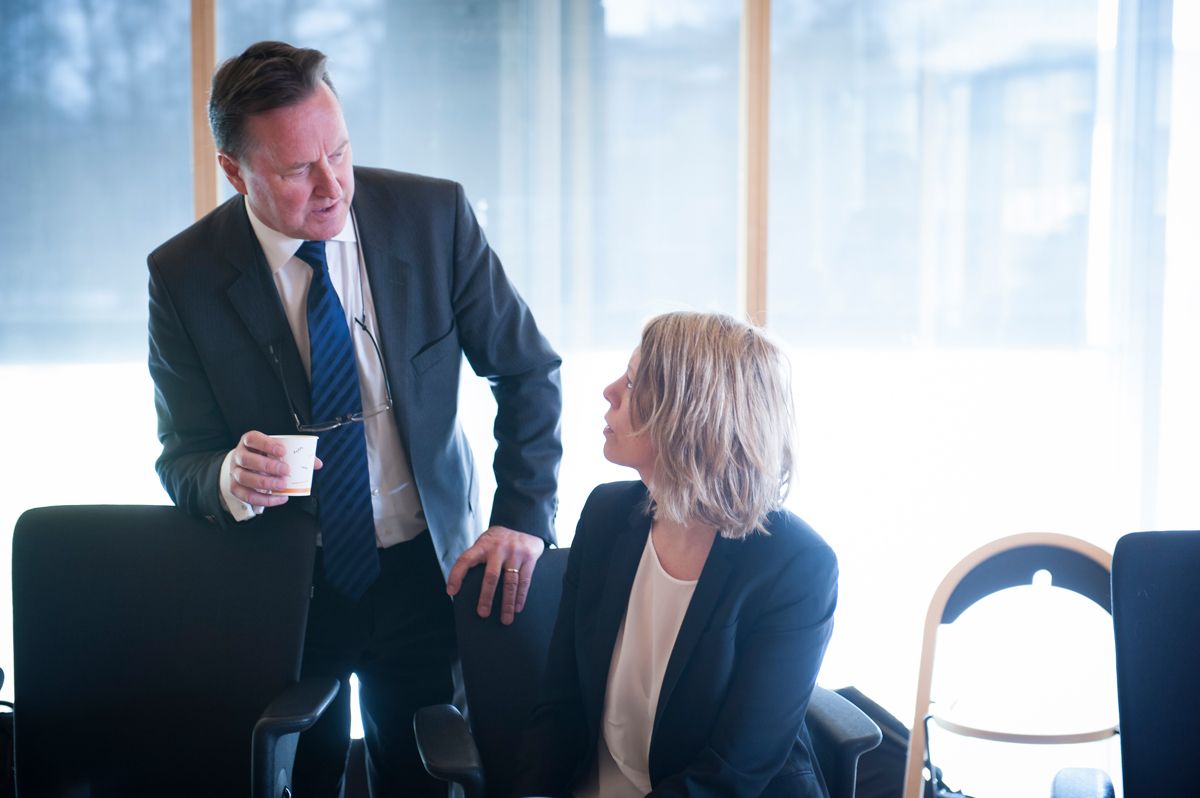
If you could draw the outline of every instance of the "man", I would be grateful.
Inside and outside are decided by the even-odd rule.
[[[487,244],[460,186],[447,181],[354,166],[341,108],[319,51],[262,41],[222,65],[214,76],[209,112],[221,168],[239,194],[150,254],[150,359],[163,451],[155,466],[175,503],[225,526],[245,522],[286,501],[284,448],[270,434],[319,433],[314,493],[305,506],[317,515],[321,531],[303,665],[305,675],[335,675],[343,683],[335,704],[301,741],[295,776],[297,795],[337,795],[348,751],[349,674],[358,673],[372,795],[439,794],[416,757],[411,718],[416,707],[451,700],[455,644],[450,600],[470,566],[486,564],[479,614],[488,614],[498,585],[505,624],[523,605],[537,557],[551,543],[560,442],[559,361]],[[495,471],[497,486],[489,528],[479,538],[474,463],[455,413],[462,354],[477,374],[488,378],[497,401]]]

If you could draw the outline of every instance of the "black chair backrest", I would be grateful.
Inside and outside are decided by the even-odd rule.
[[[548,549],[538,560],[524,610],[517,614],[512,625],[505,627],[499,621],[499,605],[501,590],[497,590],[492,615],[481,619],[476,611],[484,568],[476,567],[469,572],[454,602],[458,642],[468,709],[467,714],[486,774],[486,789],[489,796],[509,796],[514,779],[520,734],[538,698],[550,639],[557,614],[569,549]]]
[[[14,671],[18,791],[25,796],[245,795],[250,793],[251,735],[256,720],[273,698],[298,679],[310,590],[316,526],[310,516],[282,507],[228,531],[165,506],[62,506],[27,511],[17,522],[13,542]]]
[[[1200,794],[1194,762],[1200,749],[1200,569],[1200,532],[1136,532],[1122,537],[1115,548],[1112,574],[1114,625],[1124,796],[1131,798]]]

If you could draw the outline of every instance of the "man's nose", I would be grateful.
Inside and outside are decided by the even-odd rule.
[[[326,160],[322,160],[317,163],[315,173],[316,182],[315,189],[316,193],[322,196],[332,198],[338,198],[341,194],[341,188],[334,171]]]

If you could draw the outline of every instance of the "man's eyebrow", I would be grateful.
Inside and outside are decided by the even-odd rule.
[[[291,164],[285,165],[285,169],[292,170],[307,167],[316,161],[298,161]],[[349,145],[350,141],[347,137],[333,150],[331,154],[335,154],[344,150]]]

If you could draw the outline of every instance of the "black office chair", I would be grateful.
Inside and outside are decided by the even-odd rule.
[[[475,611],[483,569],[472,569],[455,601],[456,622],[470,721],[465,720],[453,706],[443,705],[423,708],[413,717],[418,749],[428,772],[436,778],[462,786],[466,798],[509,797],[514,780],[520,739],[519,728],[537,701],[547,652],[561,594],[561,585],[569,550],[548,550],[539,560],[525,609],[508,628],[498,622],[498,606],[489,619],[480,619]],[[835,692],[816,687],[806,717],[818,761],[833,798],[853,798],[858,757],[879,744],[881,731],[861,710]]]
[[[1125,798],[1154,798],[1200,794],[1195,760],[1200,747],[1200,683],[1197,679],[1200,659],[1200,531],[1134,532],[1119,539],[1113,555],[1112,590],[1123,791]],[[1098,771],[1079,769],[1061,772],[1055,781],[1053,795],[1057,798],[1112,795],[1113,789],[1106,776]]]
[[[18,519],[13,540],[14,665],[17,791],[20,796],[251,796],[262,798],[290,795],[290,777],[298,733],[312,725],[337,692],[335,679],[298,681],[314,557],[315,523],[310,516],[282,507],[229,531],[163,506],[64,506],[29,510]]]
[[[476,567],[469,572],[453,604],[470,726],[451,704],[421,708],[413,717],[419,752],[428,772],[436,778],[463,786],[465,798],[509,797],[514,782],[521,727],[537,701],[549,645],[559,605],[569,549],[547,549],[537,562],[525,607],[506,628],[499,621],[500,590],[496,590],[496,603],[490,618],[480,618],[476,611],[484,568]]]
[[[1134,533],[1124,536],[1116,546],[1113,564],[1113,607],[1124,795],[1129,798],[1200,793],[1194,762],[1200,747],[1200,684],[1197,680],[1200,658],[1200,531]]]

